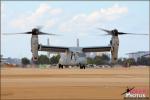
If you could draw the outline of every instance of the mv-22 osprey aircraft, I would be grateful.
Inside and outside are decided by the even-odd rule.
[[[80,66],[81,69],[85,69],[85,67],[87,63],[87,59],[85,53],[92,52],[111,52],[111,64],[115,64],[117,62],[118,54],[119,40],[118,35],[131,34],[133,33],[128,33],[120,32],[119,33],[117,29],[112,30],[108,30],[100,28],[99,29],[108,33],[105,35],[111,35],[112,37],[108,46],[104,46],[88,47],[79,47],[79,40],[77,40],[77,47],[70,47],[52,46],[39,44],[38,39],[38,35],[57,35],[55,34],[51,34],[43,32],[41,32],[39,28],[33,28],[32,31],[28,32],[20,33],[15,33],[18,34],[30,34],[32,35],[31,40],[31,44],[32,60],[33,62],[37,62],[38,60],[38,51],[43,51],[57,53],[62,53],[59,62],[59,68],[63,68],[63,66]],[[140,34],[143,35],[145,34]],[[139,33],[138,35],[140,35]]]

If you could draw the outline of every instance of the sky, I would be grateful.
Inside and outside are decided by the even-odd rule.
[[[107,46],[110,42],[111,36],[100,36],[106,33],[97,28],[102,28],[110,30],[114,29],[118,29],[118,31],[124,32],[145,34],[149,34],[149,1],[1,1],[1,50],[1,54],[5,57],[19,58],[26,57],[31,58],[32,55],[31,50],[31,35],[2,35],[2,34],[7,33],[18,33],[30,31],[34,28],[39,26],[43,28],[40,31],[50,33],[59,34],[59,36],[39,36],[39,43],[47,45],[47,38],[51,39],[50,40],[50,45],[57,46],[65,46],[69,47],[76,46],[76,39],[79,38],[81,47],[94,46]],[[133,36],[125,35],[123,36],[119,36],[120,45],[119,46],[119,57],[127,57],[127,53],[135,52],[140,51],[149,51],[149,35],[145,36]],[[46,54],[46,52],[38,52],[41,54]]]

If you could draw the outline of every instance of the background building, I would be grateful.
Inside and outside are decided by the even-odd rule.
[[[1,58],[0,63],[3,64],[16,64],[20,65],[21,64],[21,60],[16,58]]]
[[[137,60],[137,59],[144,56],[145,57],[150,57],[150,51],[140,51],[136,52],[128,53],[128,57],[131,58],[135,59],[136,62]]]

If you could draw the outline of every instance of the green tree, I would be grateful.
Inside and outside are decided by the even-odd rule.
[[[136,63],[135,59],[131,58],[130,58],[128,60],[127,58],[127,62],[130,64],[128,65],[136,65]]]
[[[119,58],[117,61],[118,64],[121,65],[123,64],[124,58]]]
[[[131,58],[126,59],[128,58],[122,58],[124,59],[120,58],[118,60],[118,64],[125,66],[127,66],[127,64],[132,65],[146,65],[150,66],[150,57],[139,57],[136,62],[135,59]]]
[[[50,64],[50,62],[49,58],[45,55],[40,55],[38,58],[38,59],[37,63],[40,64]]]
[[[87,58],[87,63],[90,64],[94,64],[94,60],[91,58]]]
[[[110,57],[108,55],[104,54],[101,56],[101,60],[102,59],[105,61],[110,61]]]
[[[60,56],[59,54],[50,58],[50,64],[57,64],[59,62]]]
[[[101,56],[96,56],[94,59],[90,58],[87,59],[88,64],[94,64],[98,65],[103,64],[108,64],[110,60],[109,56],[104,54]]]
[[[139,57],[137,60],[137,64],[140,65],[146,65],[150,66],[150,57]]]
[[[30,60],[27,58],[25,57],[21,59],[22,64],[25,65],[30,64]]]

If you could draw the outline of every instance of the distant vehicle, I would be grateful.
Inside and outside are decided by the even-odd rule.
[[[105,68],[110,68],[112,66],[106,65],[101,65],[98,67]]]

